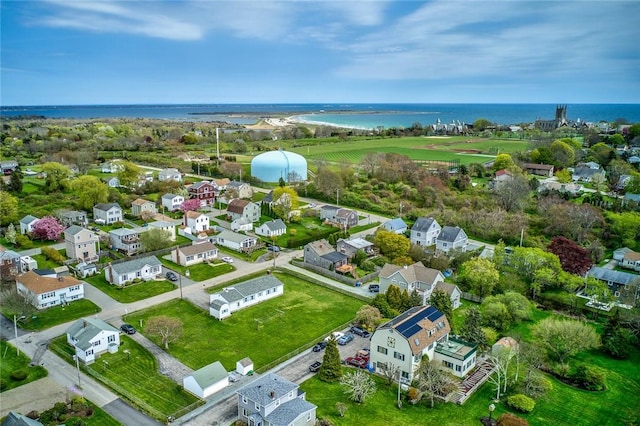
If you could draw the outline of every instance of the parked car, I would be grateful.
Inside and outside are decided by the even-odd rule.
[[[228,373],[229,382],[234,382],[238,381],[240,377],[239,374],[234,371],[232,371]]]
[[[276,245],[269,244],[267,248],[268,251],[276,252],[280,252],[280,247]]]
[[[322,341],[313,346],[312,351],[315,352],[319,352],[323,350],[327,346],[327,342],[326,341]]]
[[[314,373],[318,371],[319,370],[321,366],[321,362],[319,361],[317,361],[313,363],[309,366],[309,371]]]
[[[233,263],[233,258],[227,256],[220,259],[224,262],[229,263]]]
[[[361,328],[353,326],[353,327],[350,328],[350,332],[354,334],[362,337],[367,338],[370,336],[370,332],[367,331]]]
[[[344,336],[344,333],[340,332],[333,332],[332,334],[335,339],[338,340]],[[324,339],[326,343],[327,342],[331,339],[331,335],[329,336],[328,336]]]
[[[132,325],[125,323],[120,326],[121,331],[129,335],[132,335],[136,333],[136,330]]]
[[[169,280],[174,282],[178,280],[178,276],[173,272],[169,271],[165,274],[165,278]]]
[[[378,293],[380,289],[379,285],[377,284],[370,284],[369,287],[369,292],[374,293]]]
[[[345,360],[345,364],[354,366],[360,368],[364,369],[367,368],[368,360],[364,359],[365,358],[351,357],[347,357]]]
[[[345,345],[354,340],[354,335],[350,333],[348,333],[338,339],[337,342],[340,345]]]

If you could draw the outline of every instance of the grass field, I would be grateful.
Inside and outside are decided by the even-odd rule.
[[[128,336],[121,336],[121,345],[119,351],[113,354],[105,353],[93,364],[88,367],[92,376],[96,378],[141,409],[156,418],[164,421],[169,415],[174,415],[187,407],[198,404],[199,400],[184,390],[169,378],[159,373],[156,357]],[[73,348],[66,341],[66,336],[62,335],[52,340],[49,348],[72,365]]]
[[[3,340],[0,340],[0,380],[3,384],[0,387],[0,393],[9,390],[39,379],[48,375],[47,370],[41,366],[29,366],[30,358],[21,352],[19,356],[15,347]],[[23,370],[28,374],[24,380],[16,381],[11,378],[11,373],[17,370]]]
[[[89,283],[103,292],[115,300],[122,303],[129,303],[155,296],[173,290],[177,287],[172,283],[166,280],[157,280],[147,281],[122,287],[115,286],[107,282],[104,275],[100,274],[84,279]]]
[[[227,273],[235,271],[237,269],[232,265],[222,262],[211,265],[206,263],[202,263],[185,267],[177,264],[161,257],[160,260],[163,265],[167,268],[176,271],[182,275],[186,275],[186,271],[189,270],[189,278],[194,281],[201,281],[223,275]]]
[[[183,323],[183,336],[177,341],[169,345],[169,352],[191,368],[198,369],[218,359],[229,370],[234,369],[237,361],[247,356],[251,358],[258,369],[303,346],[312,344],[332,330],[352,320],[363,302],[336,292],[278,272],[277,276],[284,284],[284,295],[264,302],[234,313],[230,318],[220,321],[210,316],[208,312],[185,301],[176,300],[128,315],[128,320],[136,324],[153,316],[164,315],[180,318]],[[152,338],[156,343],[160,343],[157,339]]]
[[[64,306],[60,305],[37,311],[33,316],[29,316],[23,321],[18,323],[19,327],[25,330],[42,330],[87,316],[95,315],[102,309],[88,299],[81,299],[72,302]],[[2,310],[3,315],[13,321],[13,316],[14,312],[10,312]]]
[[[414,160],[448,161],[459,160],[461,164],[467,164],[486,161],[499,153],[510,153],[525,150],[529,142],[516,140],[473,139],[466,137],[435,138],[423,137],[408,137],[406,138],[393,138],[350,141],[328,144],[289,148],[291,151],[301,154],[308,160],[322,160],[332,162],[339,162],[360,163],[362,157],[368,153],[394,153],[405,155]],[[476,152],[468,152],[472,149]]]

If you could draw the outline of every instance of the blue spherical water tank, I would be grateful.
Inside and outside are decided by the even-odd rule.
[[[302,156],[296,153],[280,150],[275,151],[270,151],[259,155],[253,158],[251,162],[251,172],[252,176],[266,182],[278,182],[281,177],[288,182],[291,173],[295,173],[300,180],[307,180],[307,160]]]

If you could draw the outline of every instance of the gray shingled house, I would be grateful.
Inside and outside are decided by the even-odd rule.
[[[221,291],[210,295],[210,315],[215,317],[220,320],[229,317],[234,312],[275,297],[281,296],[284,290],[282,282],[272,275],[268,274],[225,288]]]

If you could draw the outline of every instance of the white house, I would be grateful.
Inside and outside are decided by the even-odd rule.
[[[103,220],[105,224],[111,224],[123,221],[123,215],[122,208],[116,203],[97,203],[93,208],[93,213],[94,221],[98,219]]]
[[[243,217],[248,219],[252,222],[256,222],[260,220],[261,211],[260,207],[257,203],[237,198],[230,201],[227,206],[227,215],[233,220]]]
[[[99,238],[96,233],[86,228],[77,225],[73,225],[64,230],[66,254],[69,259],[77,259],[89,262],[97,261],[100,253],[99,244]]]
[[[114,188],[119,188],[120,186],[120,182],[118,177],[111,177],[106,180],[106,183],[109,187]]]
[[[112,162],[106,162],[101,165],[101,172],[104,173],[116,173],[119,171],[123,170],[124,167],[120,164]]]
[[[161,181],[172,181],[181,182],[182,180],[182,175],[180,171],[175,168],[165,168],[158,173],[158,180]]]
[[[20,230],[21,234],[29,234],[33,232],[33,227],[39,220],[40,219],[36,217],[31,215],[25,215],[20,221]]]
[[[37,269],[38,265],[37,266],[37,261],[30,256],[26,255],[22,255],[24,256],[20,256],[20,268],[22,272],[30,271],[36,269]]]
[[[147,224],[148,230],[157,229],[163,231],[167,233],[171,241],[176,241],[176,233],[175,224],[171,222],[167,221],[155,221]]]
[[[420,295],[423,305],[428,303],[432,293],[437,289],[442,290],[450,296],[454,310],[461,305],[460,301],[461,293],[458,287],[454,285],[444,284],[445,278],[441,272],[435,269],[425,267],[421,262],[417,262],[411,265],[403,266],[389,264],[385,264],[378,276],[381,293],[385,293],[391,285],[398,287],[402,293],[405,289],[410,295],[414,290]]]
[[[117,286],[121,286],[136,279],[147,281],[157,278],[162,273],[162,263],[154,256],[139,258],[124,262],[108,265],[105,269],[105,277],[108,282]]]
[[[138,217],[142,215],[142,213],[147,212],[150,214],[155,215],[157,212],[157,208],[154,202],[140,198],[134,200],[131,207],[132,215]]]
[[[174,211],[179,209],[184,201],[184,196],[168,193],[161,196],[162,206],[170,211]]]
[[[280,236],[285,234],[287,229],[285,224],[282,219],[277,219],[268,221],[264,223],[255,229],[255,234],[271,238],[272,237]]]
[[[16,285],[17,291],[39,310],[53,306],[60,305],[84,298],[84,282],[77,279],[71,276],[49,277],[39,275],[33,271],[29,271],[16,277]]]
[[[111,354],[117,352],[120,344],[119,330],[100,319],[94,318],[85,318],[75,321],[66,331],[68,344],[75,348],[75,355],[86,364],[91,364],[103,353],[109,351]]]
[[[414,307],[399,315],[376,329],[371,338],[370,362],[376,372],[383,372],[390,368],[399,368],[403,383],[411,383],[423,357],[427,356],[429,360],[441,361],[443,366],[460,378],[473,369],[476,359],[476,347],[465,342],[449,339],[450,326],[446,317],[443,313],[431,305]]]
[[[235,196],[233,198],[251,199],[253,195],[253,190],[248,183],[235,181],[231,181],[226,184],[225,188],[227,192]]]
[[[630,251],[625,254],[620,266],[627,269],[635,270],[640,272],[640,253],[634,251]]]
[[[411,244],[425,246],[431,246],[436,244],[436,240],[441,231],[441,227],[433,217],[419,217],[411,228],[410,239]]]
[[[191,233],[195,235],[199,234],[201,232],[205,232],[209,229],[210,225],[210,221],[209,217],[202,213],[195,211],[189,211],[185,213],[185,221],[184,225],[191,230]]]
[[[408,228],[406,223],[399,217],[398,217],[384,223],[382,226],[385,230],[399,234],[404,234]]]
[[[171,251],[171,258],[174,263],[184,266],[189,266],[196,264],[214,260],[218,254],[218,250],[216,246],[210,242],[205,240],[204,242],[194,242],[191,246],[181,247],[177,247]]]
[[[228,230],[223,230],[218,234],[213,237],[213,239],[217,245],[219,245],[241,252],[251,251],[250,250],[257,245],[257,238],[252,236],[241,234],[236,233]]]
[[[228,374],[223,365],[218,361],[215,362],[204,367],[183,378],[183,388],[200,398],[206,398],[223,389],[229,385]]]
[[[238,419],[247,425],[282,426],[312,426],[316,424],[316,406],[305,399],[305,393],[299,389],[299,385],[283,378],[273,373],[267,373],[238,390]]]
[[[249,219],[245,217],[239,217],[231,222],[230,227],[232,231],[237,232],[249,232],[253,230],[253,222]]]
[[[454,249],[465,250],[468,242],[468,238],[465,232],[460,227],[445,226],[442,229],[436,241],[436,250],[447,253]]]
[[[283,283],[272,275],[268,274],[225,288],[221,291],[210,295],[210,315],[215,317],[220,320],[227,318],[234,312],[269,299],[283,295]]]

